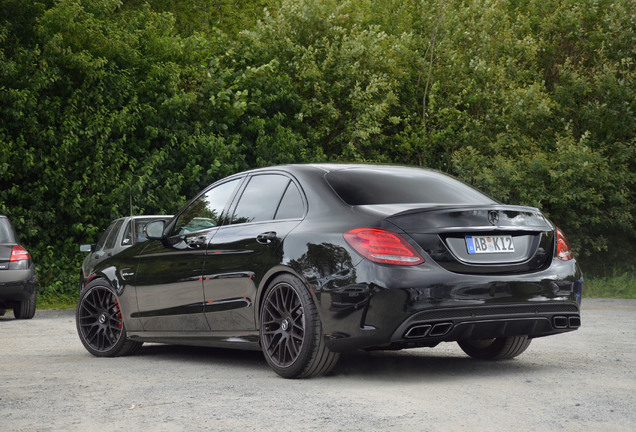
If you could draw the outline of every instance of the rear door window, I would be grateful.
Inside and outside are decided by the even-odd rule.
[[[242,194],[234,212],[232,220],[232,224],[246,223],[273,220],[282,198],[290,181],[288,177],[277,174],[264,174],[253,176],[250,180]]]

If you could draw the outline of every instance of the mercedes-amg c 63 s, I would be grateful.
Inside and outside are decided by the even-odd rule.
[[[536,208],[502,204],[446,174],[425,169],[391,166],[315,164],[272,167],[237,174],[216,182],[193,199],[170,221],[159,220],[146,224],[145,235],[151,240],[135,245],[99,263],[88,277],[78,302],[76,319],[79,336],[87,350],[97,356],[117,356],[135,352],[144,341],[261,350],[272,369],[283,377],[310,377],[330,372],[342,352],[363,349],[395,349],[435,346],[442,342],[456,342],[469,356],[480,359],[510,359],[522,353],[534,338],[571,331],[580,327],[580,306],[583,278],[563,233]]]

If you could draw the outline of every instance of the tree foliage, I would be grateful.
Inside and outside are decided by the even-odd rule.
[[[452,173],[505,202],[537,206],[566,231],[587,271],[604,271],[616,265],[629,269],[636,249],[636,112],[634,0],[383,0],[340,1],[336,0],[151,1],[87,0],[0,1],[0,210],[14,221],[38,264],[40,288],[53,292],[73,292],[79,267],[78,243],[94,241],[111,219],[130,213],[172,213],[201,188],[220,177],[246,168],[283,163],[318,161],[365,161],[426,166]]]

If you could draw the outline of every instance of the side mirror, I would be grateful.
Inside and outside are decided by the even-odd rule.
[[[143,233],[148,239],[153,240],[160,240],[164,238],[165,220],[155,220],[146,224],[143,229]]]
[[[94,250],[95,244],[81,244],[79,250],[80,248],[80,252],[89,253],[93,252]]]

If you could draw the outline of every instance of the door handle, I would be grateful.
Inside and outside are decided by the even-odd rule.
[[[266,245],[272,243],[272,241],[276,239],[276,232],[271,231],[269,232],[265,232],[260,234],[256,237],[256,241],[261,244],[265,244]]]

